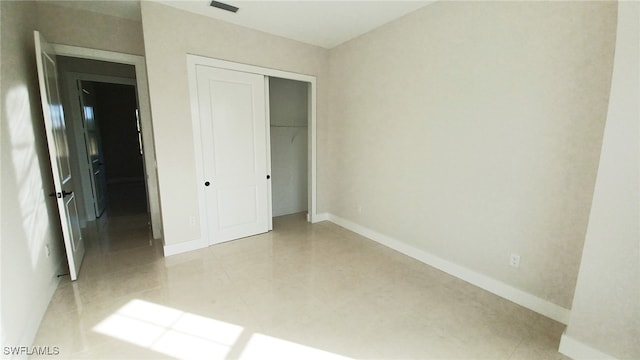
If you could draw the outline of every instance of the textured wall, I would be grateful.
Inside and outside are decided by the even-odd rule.
[[[58,6],[51,2],[38,2],[37,18],[38,22],[38,28],[52,43],[77,46],[95,49],[111,51],[137,55],[144,55],[144,44],[141,22],[78,9]]]
[[[570,308],[588,219],[607,108],[615,39],[616,3],[602,2],[436,2],[403,18],[330,50],[330,103],[328,187],[329,212],[437,256],[493,278],[566,308]],[[514,252],[522,256],[519,270],[509,267],[509,254]]]

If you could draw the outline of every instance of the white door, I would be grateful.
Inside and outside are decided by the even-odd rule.
[[[48,147],[54,182],[54,191],[53,195],[56,199],[68,261],[71,279],[76,280],[84,256],[85,248],[80,229],[76,204],[76,198],[72,188],[73,183],[70,169],[69,156],[69,149],[67,140],[65,120],[59,92],[55,54],[52,47],[36,30],[34,33],[38,76]]]
[[[205,186],[206,220],[209,231],[209,243],[214,244],[257,234],[267,232],[270,218],[268,195],[269,176],[268,172],[267,121],[265,106],[265,76],[198,65],[196,69],[198,104],[202,147],[203,175],[201,186]]]
[[[77,84],[84,132],[86,149],[89,162],[90,177],[93,196],[94,209],[96,218],[100,218],[106,207],[106,191],[107,187],[103,153],[98,120],[95,116],[95,93],[93,83],[87,81],[77,80]]]

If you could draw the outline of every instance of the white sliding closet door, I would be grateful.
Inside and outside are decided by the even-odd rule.
[[[199,65],[196,68],[198,107],[200,122],[203,179],[200,185],[204,187],[206,215],[205,219],[208,229],[209,243],[214,244],[266,232],[268,231],[270,214],[268,196],[269,175],[268,170],[267,124],[264,75],[259,75]]]

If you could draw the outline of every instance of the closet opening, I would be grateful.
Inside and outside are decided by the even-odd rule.
[[[316,206],[316,78],[312,76],[230,62],[193,55],[187,55],[192,118],[194,152],[201,238],[186,245],[164,247],[165,256],[267,232],[273,229],[274,218],[297,217],[308,222],[319,221]]]
[[[276,217],[295,214],[307,214],[309,201],[309,107],[309,83],[305,82],[275,77],[269,77],[268,85],[271,170],[272,217]]]

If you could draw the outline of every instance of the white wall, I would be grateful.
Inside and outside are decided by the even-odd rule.
[[[640,2],[619,2],[617,41],[610,102],[594,196],[569,325],[562,340],[561,351],[574,359],[608,356],[622,359],[636,359],[640,357],[640,136]]]
[[[204,186],[196,178],[186,58],[187,53],[269,68],[316,76],[318,93],[318,138],[319,146],[326,141],[324,128],[326,103],[327,53],[324,49],[245,28],[152,2],[142,2],[142,19],[154,128],[165,246],[182,245],[199,241],[201,237],[199,224],[190,222],[190,218],[199,219],[197,186]],[[319,163],[324,160],[319,153]],[[318,188],[323,188],[320,178]]]
[[[331,175],[327,185],[328,209],[333,216],[396,241],[400,247],[439,258],[477,277],[489,278],[495,286],[516,289],[533,296],[530,301],[560,306],[559,313],[567,314],[572,301],[592,197],[607,108],[615,42],[616,2],[458,2],[440,1],[427,6],[403,18],[330,50],[330,114],[327,173]],[[522,255],[519,270],[508,266],[511,252]]]
[[[306,212],[308,208],[308,170],[308,83],[278,78],[270,78],[269,86],[271,151],[272,200],[273,216],[278,216],[302,212]]]
[[[30,346],[49,302],[58,283],[57,274],[68,271],[63,267],[64,258],[59,220],[55,200],[47,196],[53,189],[53,180],[49,162],[36,73],[33,31],[36,27],[36,5],[32,2],[1,1],[0,40],[1,47],[0,70],[2,81],[0,85],[1,109],[0,135],[1,163],[1,260],[1,334],[3,346]],[[45,246],[49,246],[52,252],[50,257],[46,256]]]

